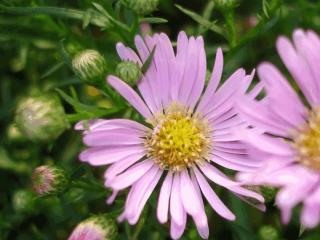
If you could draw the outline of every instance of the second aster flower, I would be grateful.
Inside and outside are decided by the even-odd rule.
[[[279,37],[277,44],[277,49],[282,60],[301,90],[304,98],[300,99],[299,95],[295,92],[286,79],[275,66],[270,63],[262,63],[258,68],[258,73],[262,84],[266,91],[266,97],[261,100],[243,99],[238,103],[239,111],[243,118],[253,125],[265,131],[266,135],[256,135],[254,130],[243,137],[251,144],[257,158],[264,160],[264,165],[254,173],[242,173],[238,175],[239,180],[252,184],[264,184],[280,188],[276,198],[276,204],[281,209],[283,222],[288,223],[291,217],[292,209],[299,204],[303,204],[301,219],[303,226],[311,228],[319,224],[320,220],[320,111],[320,72],[319,68],[320,56],[320,38],[315,32],[298,29],[293,32],[293,43],[286,37]]]
[[[125,209],[118,219],[127,220],[131,224],[137,223],[144,206],[158,183],[162,183],[158,199],[157,216],[161,224],[171,220],[171,237],[177,239],[182,235],[186,226],[187,213],[192,217],[202,238],[208,238],[209,232],[208,223],[204,207],[203,196],[217,213],[228,220],[234,220],[235,216],[224,204],[215,193],[209,184],[209,180],[227,189],[238,196],[255,199],[262,202],[263,198],[258,194],[240,186],[217,168],[219,166],[234,170],[250,171],[259,166],[260,162],[249,159],[244,145],[233,132],[234,129],[245,125],[233,109],[233,104],[239,95],[245,93],[254,75],[247,76],[244,70],[240,69],[230,76],[222,86],[218,88],[223,70],[223,57],[221,49],[217,50],[216,58],[210,81],[203,94],[207,66],[203,38],[188,37],[182,31],[178,36],[176,53],[168,37],[164,33],[147,36],[143,39],[139,36],[134,39],[138,54],[121,43],[117,44],[117,51],[123,61],[132,61],[142,66],[155,47],[155,53],[148,71],[142,76],[137,85],[141,96],[128,85],[115,76],[108,76],[108,83],[126,99],[145,119],[145,124],[126,119],[98,120],[90,121],[88,129],[83,122],[79,123],[75,128],[84,131],[84,142],[89,148],[81,153],[80,159],[95,166],[111,164],[105,173],[105,186],[113,189],[114,193],[107,201],[111,203],[119,191],[131,187],[125,205]],[[250,93],[254,97],[257,90]]]

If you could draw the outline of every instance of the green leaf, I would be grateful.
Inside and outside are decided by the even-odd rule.
[[[141,23],[149,23],[153,24],[166,23],[169,21],[163,18],[154,17],[150,17],[148,18],[142,18],[138,21]]]
[[[76,99],[71,97],[61,90],[59,89],[55,89],[65,101],[69,103],[72,107],[73,106],[76,111],[80,113],[86,112],[90,112],[94,113],[95,112],[99,112],[99,113],[105,109],[98,108],[94,106],[86,105],[82,103],[81,103]]]
[[[69,18],[84,21],[84,20],[88,14],[88,11],[90,11],[90,16],[91,14],[90,20],[89,22],[94,25],[104,28],[107,28],[112,26],[108,18],[91,9],[92,10],[83,11],[78,10],[74,9],[61,8],[57,7],[9,7],[2,5],[0,5],[0,10],[4,10],[3,11],[8,13],[23,14],[28,14],[32,15],[37,14],[43,14],[50,15],[58,17]]]
[[[64,64],[64,62],[60,62],[56,64],[51,67],[44,73],[40,76],[40,79],[42,79],[46,78],[54,73],[60,69]]]
[[[270,18],[269,14],[269,10],[270,8],[269,4],[267,0],[263,0],[262,3],[262,8],[263,12],[267,18]]]
[[[222,28],[215,23],[217,22],[211,22],[200,15],[177,4],[175,4],[176,7],[185,14],[192,18],[195,21],[204,27],[224,37],[226,37]]]
[[[83,22],[82,27],[84,29],[89,25],[93,15],[93,13],[92,9],[88,9],[85,13],[83,18]]]
[[[114,18],[99,4],[95,2],[93,2],[92,5],[105,17],[117,26],[124,30],[128,32],[130,32],[130,30],[128,26],[119,21]]]
[[[63,43],[64,41],[64,39],[62,39],[59,44],[59,52],[63,59],[66,65],[67,64],[70,68],[71,70],[72,68],[72,60],[69,54],[64,47]]]
[[[156,47],[155,45],[150,54],[143,65],[141,69],[142,73],[145,74],[149,68],[154,56]]]

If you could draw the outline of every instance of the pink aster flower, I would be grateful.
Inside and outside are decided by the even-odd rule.
[[[265,184],[281,188],[276,197],[276,203],[282,212],[282,219],[285,224],[290,221],[292,208],[302,202],[303,206],[301,220],[304,226],[311,228],[319,224],[320,218],[320,102],[320,37],[312,31],[305,31],[298,29],[293,32],[293,43],[285,37],[279,37],[277,44],[277,49],[282,60],[300,89],[303,97],[299,96],[275,66],[270,63],[262,63],[258,68],[259,77],[266,90],[267,96],[259,101],[248,98],[238,104],[241,116],[254,126],[259,127],[265,131],[267,135],[257,135],[254,130],[244,136],[252,146],[252,150],[259,158],[264,160],[265,165],[254,173],[243,173],[238,176],[240,180],[253,184]]]
[[[207,67],[203,38],[188,37],[182,31],[178,36],[176,53],[167,35],[163,33],[147,36],[143,40],[139,35],[134,39],[138,54],[121,43],[117,43],[117,51],[122,60],[130,60],[142,66],[155,46],[155,53],[151,64],[147,72],[139,81],[137,85],[140,95],[124,82],[114,76],[108,76],[108,83],[132,105],[144,117],[146,125],[127,119],[97,120],[89,122],[89,128],[84,128],[83,123],[79,123],[75,129],[84,130],[84,142],[89,148],[81,153],[80,159],[94,166],[112,164],[105,172],[105,186],[114,190],[113,195],[108,199],[108,203],[112,202],[119,191],[131,187],[126,200],[124,212],[118,217],[119,221],[127,219],[130,224],[136,223],[149,197],[155,189],[157,184],[161,183],[158,199],[157,214],[159,222],[164,223],[171,219],[171,237],[177,239],[183,234],[186,224],[187,215],[192,216],[201,238],[208,238],[209,230],[204,207],[203,196],[219,215],[229,220],[234,220],[235,216],[224,204],[215,193],[209,184],[208,180],[225,188],[240,197],[253,198],[262,202],[263,198],[256,193],[242,187],[219,170],[216,165],[235,170],[252,171],[261,163],[248,158],[245,146],[233,132],[235,128],[245,125],[232,108],[234,101],[239,95],[244,93],[252,80],[253,74],[246,76],[244,70],[240,69],[233,73],[222,86],[218,88],[223,70],[223,57],[221,49],[217,50],[216,58],[210,81],[203,94]],[[253,98],[258,91],[253,89],[251,93]]]

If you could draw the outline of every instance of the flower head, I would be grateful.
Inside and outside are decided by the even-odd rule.
[[[69,127],[65,114],[63,107],[59,99],[56,95],[50,94],[33,93],[28,96],[23,98],[18,102],[15,115],[15,121],[20,131],[29,139],[35,141],[48,141],[56,139],[63,131]]]
[[[290,219],[292,208],[302,202],[303,206],[301,220],[306,227],[314,227],[320,222],[320,151],[320,73],[318,65],[320,58],[320,37],[312,31],[305,31],[298,29],[293,32],[293,43],[285,37],[280,37],[277,42],[277,48],[282,60],[296,82],[308,103],[304,105],[304,102],[293,89],[285,78],[272,63],[262,63],[258,68],[258,73],[262,84],[266,90],[267,96],[259,101],[251,98],[244,99],[237,105],[243,118],[253,125],[262,129],[267,135],[257,135],[255,131],[246,132],[244,136],[251,145],[253,154],[264,160],[264,165],[254,173],[242,173],[237,177],[246,183],[257,184],[267,184],[274,187],[281,187],[276,197],[276,203],[282,211],[282,219],[286,224]]]
[[[115,239],[115,238],[117,234],[117,228],[115,222],[112,218],[106,214],[102,215],[99,215],[93,216],[84,221],[77,225],[77,226],[73,231],[68,240],[110,240]]]
[[[33,172],[32,177],[32,185],[33,189],[38,195],[43,196],[47,195],[60,193],[64,190],[68,183],[68,180],[66,172],[62,168],[53,166],[49,166],[43,165],[45,166],[40,166],[36,168]]]
[[[143,40],[139,35],[135,39],[138,54],[121,43],[117,43],[117,51],[122,60],[131,60],[141,67],[155,48],[155,53],[149,68],[138,82],[137,87],[142,97],[128,85],[115,76],[108,76],[108,83],[124,97],[145,119],[145,125],[131,120],[120,119],[104,120],[100,119],[89,122],[89,129],[81,121],[75,128],[84,131],[84,142],[89,148],[81,153],[80,159],[96,166],[111,164],[105,173],[105,186],[113,189],[114,193],[106,202],[111,203],[115,198],[118,191],[131,187],[125,205],[124,211],[117,220],[125,220],[134,225],[138,220],[145,204],[159,182],[161,183],[157,211],[158,220],[163,223],[171,221],[171,237],[177,239],[183,234],[186,224],[187,214],[192,217],[202,238],[208,238],[209,232],[207,219],[204,208],[203,195],[217,213],[229,220],[234,220],[235,216],[223,203],[209,185],[208,179],[238,195],[263,201],[260,195],[241,186],[222,173],[215,165],[219,165],[233,170],[252,171],[261,163],[248,158],[245,146],[233,132],[236,127],[244,126],[244,122],[238,117],[232,106],[235,99],[246,91],[254,75],[246,76],[243,69],[238,70],[218,89],[223,67],[223,57],[221,49],[218,49],[210,82],[203,93],[207,68],[203,37],[189,38],[182,31],[178,37],[176,53],[168,37],[164,33],[147,36]]]

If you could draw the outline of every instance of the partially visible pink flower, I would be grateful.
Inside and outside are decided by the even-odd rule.
[[[131,60],[142,66],[155,47],[155,53],[149,69],[137,84],[141,96],[123,81],[114,76],[108,76],[108,83],[124,97],[145,119],[146,125],[127,119],[98,120],[90,121],[88,130],[81,121],[75,128],[84,131],[84,142],[89,148],[81,153],[80,159],[94,166],[112,164],[105,172],[105,186],[113,189],[114,193],[106,202],[111,203],[119,191],[131,187],[125,205],[124,211],[117,220],[127,220],[131,224],[137,223],[145,204],[160,181],[162,185],[159,194],[157,212],[158,220],[162,223],[171,221],[170,237],[177,239],[181,237],[186,226],[187,214],[193,218],[198,231],[202,238],[209,238],[209,229],[204,207],[203,196],[219,215],[229,220],[234,220],[236,216],[224,205],[208,183],[208,179],[241,197],[250,198],[263,202],[263,198],[258,194],[240,186],[237,182],[231,180],[216,167],[217,165],[233,170],[252,171],[260,165],[260,161],[249,159],[245,146],[234,133],[234,129],[246,126],[242,119],[238,117],[233,107],[234,101],[248,89],[254,73],[247,77],[243,69],[236,70],[219,88],[223,67],[223,57],[221,49],[217,50],[216,58],[210,82],[203,93],[207,68],[203,37],[188,37],[182,31],[178,36],[176,53],[174,50],[168,36],[162,33],[144,37],[136,36],[135,43],[138,53],[120,43],[117,44],[117,51],[122,60]],[[259,91],[259,86],[249,93],[254,97]]]
[[[279,37],[277,44],[278,51],[282,60],[296,82],[304,97],[301,99],[278,69],[270,63],[262,63],[258,68],[258,75],[265,88],[267,96],[260,101],[249,98],[239,101],[238,108],[243,118],[253,125],[265,131],[266,135],[257,134],[252,129],[248,132],[244,132],[243,138],[251,144],[254,155],[265,162],[264,166],[254,173],[242,173],[238,175],[239,180],[253,184],[265,184],[281,188],[276,197],[276,203],[282,212],[282,219],[284,223],[288,223],[291,217],[292,208],[301,203],[303,204],[301,220],[304,226],[311,228],[319,224],[320,218],[320,92],[320,37],[312,31],[305,31],[298,29],[293,32],[293,43],[285,37]]]
[[[115,239],[115,238],[117,234],[117,228],[115,222],[109,216],[105,215],[96,215],[98,216],[93,216],[86,220],[78,224],[69,237],[68,240],[110,240]]]

